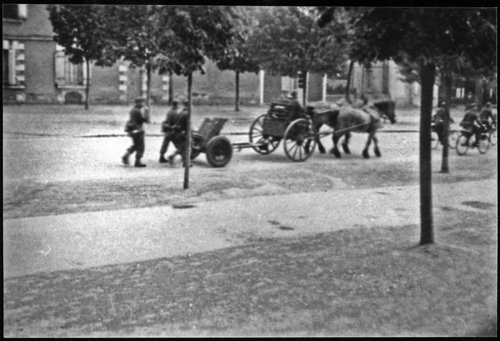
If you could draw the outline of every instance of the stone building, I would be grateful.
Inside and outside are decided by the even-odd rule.
[[[417,82],[410,83],[402,81],[402,76],[397,65],[394,61],[390,60],[381,62],[373,63],[369,69],[358,64],[354,64],[351,82],[351,88],[354,89],[358,97],[362,95],[372,99],[377,99],[381,98],[394,100],[399,105],[420,106],[420,84]],[[434,86],[434,102],[436,102],[438,97],[438,85]]]
[[[69,62],[68,57],[64,55],[64,49],[53,40],[53,31],[46,4],[2,4],[3,74],[3,103],[79,103],[84,100],[86,83],[90,82],[89,103],[129,103],[136,97],[145,94],[147,81],[145,71],[140,68],[132,68],[128,62],[120,61],[111,67],[99,67],[90,63],[90,79],[86,78],[85,64],[76,65]],[[298,90],[300,97],[302,89],[298,89],[297,78],[274,76],[262,70],[258,73],[240,73],[240,98],[242,104],[265,104],[280,96],[284,92]],[[231,71],[221,71],[208,60],[204,67],[205,74],[197,73],[193,74],[193,94],[195,103],[229,104],[234,102],[235,90],[235,73]],[[153,74],[151,82],[151,95],[154,103],[163,103],[168,101],[170,92],[174,96],[186,94],[187,83],[185,77]],[[308,101],[326,100],[326,79],[323,75],[310,74],[308,78]]]

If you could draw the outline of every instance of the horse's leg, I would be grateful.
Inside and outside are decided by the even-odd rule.
[[[374,133],[373,137],[374,145],[374,150],[375,154],[377,157],[381,157],[381,153],[378,147],[378,139],[375,135]]]
[[[324,147],[320,141],[320,138],[318,137],[316,137],[316,141],[318,146],[318,149],[321,154],[324,154],[326,151]]]
[[[344,141],[342,145],[343,149],[346,154],[350,154],[350,151],[348,146],[349,140],[351,136],[351,134],[349,131],[345,133],[345,137]]]
[[[338,144],[339,139],[342,137],[343,133],[335,133],[334,131],[332,138],[334,146],[332,150],[331,149],[331,153],[335,155],[337,158],[341,158],[341,155],[339,151],[337,146]]]
[[[372,137],[373,139],[374,134],[373,132],[369,132],[369,134],[367,142],[362,154],[364,158],[368,158],[370,157],[368,151],[368,149],[371,143]]]
[[[321,127],[323,124],[323,122],[319,122],[319,124],[318,122],[314,128],[317,135],[316,135],[315,139],[318,146],[318,149],[321,154],[324,154],[326,151],[323,145],[320,140],[319,133],[319,131]]]

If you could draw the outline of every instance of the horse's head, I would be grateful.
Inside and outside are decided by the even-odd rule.
[[[386,117],[390,120],[391,124],[392,124],[396,123],[395,102],[393,101],[387,100],[383,100],[385,101],[379,101],[374,103],[375,108],[378,110],[381,115]]]

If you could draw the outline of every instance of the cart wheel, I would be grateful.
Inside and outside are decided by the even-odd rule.
[[[284,146],[285,152],[288,158],[295,162],[304,161],[311,156],[315,148],[316,144],[315,134],[312,130],[312,124],[310,120],[306,119],[298,119],[289,124],[284,135]]]
[[[207,160],[210,165],[214,167],[224,167],[230,161],[232,157],[233,149],[229,139],[224,136],[215,136],[208,141],[205,152]]]
[[[489,140],[488,139],[488,135],[486,134],[481,134],[479,143],[478,144],[478,149],[480,154],[484,154],[488,151],[490,144]]]
[[[438,135],[435,131],[431,131],[431,148],[436,150],[439,144],[439,140]]]
[[[202,151],[203,141],[203,136],[197,133],[192,133],[192,139],[191,144],[192,142],[191,148],[191,152],[190,159],[192,160],[196,158]]]
[[[450,131],[449,134],[449,148],[453,149],[457,148],[456,147],[457,140],[459,135],[457,131]]]
[[[280,138],[276,138],[272,136],[265,135],[263,134],[264,130],[263,125],[264,119],[268,114],[263,114],[255,119],[250,128],[249,135],[249,142],[253,144],[263,144],[258,147],[252,147],[256,152],[263,155],[272,153],[278,146],[280,142]]]
[[[458,155],[462,155],[466,154],[469,147],[468,143],[469,143],[467,136],[461,134],[458,138],[457,141],[456,146],[456,150]]]

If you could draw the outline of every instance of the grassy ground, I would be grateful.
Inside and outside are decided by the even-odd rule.
[[[74,271],[64,271],[4,280],[4,336],[265,336],[496,336],[497,308],[497,225],[484,213],[472,213],[457,210],[452,216],[436,214],[437,244],[418,247],[418,226],[375,229],[362,228],[297,238],[258,240],[244,246],[180,257]]]

